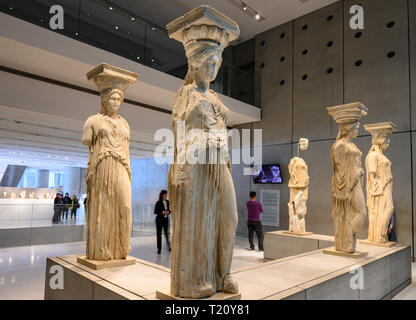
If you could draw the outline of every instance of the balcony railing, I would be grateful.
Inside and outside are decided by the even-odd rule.
[[[102,49],[158,70],[183,79],[187,71],[187,61],[182,44],[174,40],[170,39],[165,28],[143,18],[137,10],[143,9],[138,1],[136,6],[120,0],[29,0],[25,1],[7,0],[0,0],[0,11],[45,28],[51,29],[50,22],[55,13],[50,13],[51,6],[60,5],[64,11],[64,28],[53,30],[58,33]],[[213,86],[215,90],[231,97],[250,104],[254,104],[254,75],[246,70],[242,70],[234,66],[225,57],[223,65]]]

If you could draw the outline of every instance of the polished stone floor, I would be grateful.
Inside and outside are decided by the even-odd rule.
[[[85,242],[73,242],[75,243],[53,244],[25,247],[19,247],[0,249],[0,300],[11,299],[43,299],[46,262],[46,258],[50,257],[82,253],[85,251]],[[161,256],[156,253],[156,238],[153,234],[132,238],[132,248],[131,255],[142,259],[168,267],[170,266],[170,254],[166,247],[163,247]],[[252,251],[247,250],[248,246],[246,238],[237,236],[232,268],[239,269],[252,266],[263,262],[263,256],[262,252]]]
[[[74,242],[76,243],[53,244],[25,247],[20,247],[0,249],[0,300],[17,299],[43,299],[45,275],[46,259],[48,257],[77,254],[85,251],[85,242]],[[156,240],[154,235],[147,235],[143,235],[132,239],[132,250],[131,255],[142,259],[168,267],[170,266],[170,255],[166,245],[162,250],[162,254],[157,256],[155,246]],[[260,264],[264,262],[262,252],[247,250],[247,239],[243,237],[237,237],[233,260],[232,269],[236,270]],[[402,300],[416,299],[416,266],[414,262],[412,265],[413,283],[398,295],[394,298]]]

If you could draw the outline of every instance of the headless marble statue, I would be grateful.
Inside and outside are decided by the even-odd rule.
[[[175,149],[174,162],[170,168],[168,181],[173,225],[171,263],[171,294],[184,298],[204,298],[219,292],[234,294],[238,293],[237,283],[231,278],[230,271],[238,216],[234,187],[231,175],[226,135],[229,110],[224,106],[215,92],[209,89],[210,82],[214,81],[222,61],[222,52],[229,42],[237,38],[239,34],[239,28],[235,22],[209,6],[199,6],[166,26],[171,37],[183,43],[188,61],[189,69],[184,85],[178,92],[174,101],[172,120],[172,128],[175,135]],[[195,165],[187,161],[189,155],[198,150],[216,150],[216,157],[208,159],[208,163],[199,162]],[[197,131],[201,133],[182,146],[177,132],[182,122],[186,135]]]
[[[130,84],[136,81],[137,74],[105,64],[102,64],[87,73],[87,78],[95,83],[101,94],[101,108],[99,113],[88,118],[83,129],[82,143],[90,148],[86,179],[88,199],[87,224],[87,246],[86,253],[87,259],[105,261],[116,259],[125,259],[130,251],[130,240],[132,224],[131,201],[131,177],[129,153],[130,130],[127,121],[117,113],[124,98],[124,93]]]
[[[333,167],[332,190],[332,215],[334,223],[335,233],[335,250],[349,254],[355,253],[356,243],[356,236],[364,224],[366,216],[366,210],[363,189],[363,182],[364,170],[362,166],[362,153],[352,141],[357,136],[360,124],[359,120],[367,114],[367,108],[359,103],[352,103],[328,108],[329,113],[339,125],[339,131],[337,139],[332,148],[331,156]]]
[[[384,155],[384,151],[389,147],[390,141],[388,136],[396,130],[397,126],[391,122],[385,123],[381,123],[365,125],[365,130],[372,134],[372,146],[366,158],[367,190],[367,204],[369,220],[368,237],[368,241],[379,243],[386,243],[388,240],[387,236],[388,226],[394,210],[393,197],[393,178],[391,170],[391,161]]]
[[[290,177],[288,185],[290,189],[290,202],[288,203],[289,213],[289,233],[306,234],[305,216],[306,214],[306,202],[308,198],[308,189],[309,181],[308,168],[304,160],[299,157],[299,150],[304,151],[308,149],[308,139],[304,138],[301,138],[298,144],[298,155],[291,159],[289,166],[289,173]]]
[[[302,191],[300,191],[295,197],[293,202],[288,203],[289,213],[289,232],[297,234],[306,234],[306,228],[305,217],[307,210],[306,202],[307,200]]]

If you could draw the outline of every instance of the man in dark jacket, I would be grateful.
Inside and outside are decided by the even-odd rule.
[[[156,215],[156,219],[157,241],[157,253],[160,254],[162,247],[162,228],[164,231],[169,251],[171,251],[169,236],[169,216],[171,212],[169,208],[169,200],[167,200],[167,196],[168,192],[166,190],[162,190],[159,195],[159,199],[156,203],[154,213]]]
[[[77,195],[73,195],[72,201],[71,204],[71,220],[74,217],[76,220],[76,216],[78,208],[80,207],[79,202],[76,196]]]
[[[63,199],[63,205],[62,210],[63,208],[62,215],[62,221],[65,215],[65,219],[68,219],[68,212],[71,206],[72,202],[71,198],[70,198],[68,193],[66,193],[64,198]]]
[[[60,200],[60,195],[61,194],[57,193],[55,198],[54,201],[54,214],[52,219],[52,223],[59,223],[60,219],[60,208],[59,204]]]

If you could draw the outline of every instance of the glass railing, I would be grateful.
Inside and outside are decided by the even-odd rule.
[[[143,18],[139,1],[134,3],[121,0],[29,0],[25,1],[7,0],[0,0],[0,11],[51,30],[50,21],[54,14],[50,13],[51,6],[60,5],[64,11],[64,28],[52,30],[77,40],[94,46],[174,76],[184,79],[187,71],[187,61],[182,44],[169,38],[166,29]],[[246,70],[242,70],[224,61],[214,88],[218,92],[247,103],[254,104],[254,74]]]
[[[0,205],[0,248],[14,247],[19,246],[28,246],[45,244],[62,243],[85,241],[86,237],[86,209],[82,202],[76,212],[68,205],[40,204],[35,204],[38,200],[34,199],[4,199]],[[145,205],[137,204],[132,206],[132,215],[133,219],[132,228],[132,237],[137,237],[151,235],[155,235],[156,231],[152,204]],[[43,202],[48,200],[40,200]]]

